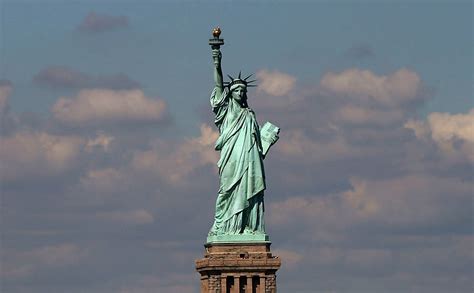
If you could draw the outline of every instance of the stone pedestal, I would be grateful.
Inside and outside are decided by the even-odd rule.
[[[281,260],[277,257],[272,255],[270,251],[270,242],[265,243],[210,243],[205,245],[206,251],[204,257],[196,261],[196,270],[201,274],[201,293],[276,293],[276,272],[281,265]]]

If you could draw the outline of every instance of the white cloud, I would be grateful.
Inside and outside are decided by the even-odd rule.
[[[257,72],[256,76],[258,80],[258,90],[266,93],[273,96],[283,96],[288,94],[294,87],[296,82],[296,78],[290,75],[277,71],[269,71],[264,69]]]
[[[152,149],[144,151],[139,151],[135,152],[131,163],[133,169],[142,172],[163,177],[170,183],[176,184],[181,183],[184,178],[197,168],[202,166],[216,164],[218,159],[218,153],[214,149],[214,144],[217,139],[218,135],[217,131],[213,130],[209,125],[202,124],[200,128],[200,136],[186,140],[179,145],[175,150],[170,153],[166,154],[158,149]]]
[[[431,135],[432,139],[438,142],[452,141],[458,139],[473,143],[474,141],[474,109],[471,109],[468,114],[460,114],[438,113],[431,113],[428,117],[428,121],[431,131]]]
[[[306,163],[313,163],[316,161],[321,162],[336,159],[342,159],[346,157],[355,155],[359,153],[359,151],[351,148],[342,136],[338,134],[334,135],[332,138],[321,141],[318,141],[309,137],[303,131],[296,129],[291,129],[282,132],[280,139],[275,146],[275,150],[281,155],[287,158],[304,158]]]
[[[144,94],[141,90],[123,90],[90,89],[86,90],[81,90],[75,98],[61,98],[53,105],[52,109],[53,117],[57,120],[68,125],[83,126],[124,122],[138,123],[152,123],[160,121],[164,119],[166,106],[164,101],[147,97]]]
[[[105,151],[109,150],[110,145],[114,139],[114,137],[112,136],[107,135],[104,133],[98,133],[96,137],[87,141],[86,148],[87,151],[91,151],[97,148],[101,148]]]
[[[1,143],[0,152],[0,156],[2,160],[1,168],[2,180],[8,181],[22,179],[32,176],[38,177],[59,175],[73,168],[78,162],[80,154],[86,140],[76,136],[58,136],[40,132],[30,133],[32,132],[20,132],[12,136],[3,138]]]
[[[422,86],[420,77],[414,72],[408,69],[403,68],[389,75],[377,75],[368,70],[352,69],[348,69],[340,73],[334,73],[330,72],[325,74],[321,80],[320,85],[323,90],[335,95],[353,97],[366,101],[373,100],[385,105],[392,106],[402,104],[416,99],[420,92]]]
[[[446,154],[452,156],[459,154],[465,156],[472,162],[474,162],[474,109],[472,109],[466,114],[434,113],[429,114],[426,121],[409,120],[405,125],[406,128],[413,130],[418,138],[424,140],[431,140]]]

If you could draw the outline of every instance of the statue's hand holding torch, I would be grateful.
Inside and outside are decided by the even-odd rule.
[[[212,33],[214,38],[210,39],[209,40],[209,45],[211,46],[212,50],[212,56],[216,67],[220,66],[222,55],[220,51],[220,46],[224,44],[224,40],[219,38],[219,37],[221,33],[221,28],[217,27],[213,29]]]
[[[215,66],[218,67],[219,67],[221,63],[222,55],[220,51],[220,49],[213,49],[212,52],[212,56],[214,63]]]

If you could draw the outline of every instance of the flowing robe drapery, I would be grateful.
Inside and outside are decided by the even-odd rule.
[[[249,107],[243,107],[232,98],[231,93],[226,87],[221,95],[217,95],[216,87],[212,92],[210,100],[215,116],[215,123],[219,130],[220,135],[216,142],[215,149],[220,151],[220,158],[217,164],[219,169],[220,184],[216,206],[215,221],[209,235],[249,233],[264,233],[264,227],[263,214],[264,210],[263,201],[263,192],[265,188],[265,179],[259,127],[254,113]]]

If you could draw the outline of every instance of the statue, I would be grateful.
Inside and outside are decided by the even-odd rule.
[[[210,101],[215,117],[215,123],[219,130],[219,137],[216,142],[215,149],[220,152],[220,158],[217,164],[219,171],[220,183],[216,205],[214,222],[207,239],[207,243],[226,242],[263,242],[268,241],[268,236],[265,232],[264,215],[264,203],[265,175],[263,161],[269,149],[278,139],[279,128],[268,122],[260,129],[254,112],[249,107],[247,101],[247,89],[255,80],[249,81],[250,75],[245,78],[241,78],[241,72],[236,79],[229,75],[230,81],[224,83],[222,74],[220,46],[224,44],[224,40],[219,38],[221,30],[217,27],[213,32],[214,38],[209,40],[212,50],[212,56],[214,63],[214,76],[215,86],[210,97]]]

